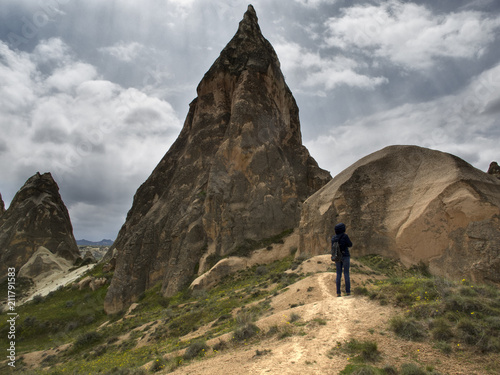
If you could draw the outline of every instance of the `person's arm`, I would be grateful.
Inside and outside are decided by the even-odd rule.
[[[352,247],[353,245],[350,239],[346,233],[344,237],[345,239],[345,243],[347,247]]]

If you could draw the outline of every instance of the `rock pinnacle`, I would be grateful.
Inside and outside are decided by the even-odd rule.
[[[171,296],[190,283],[194,277],[206,271],[212,266],[211,260],[225,257],[263,239],[275,236],[298,226],[302,202],[331,179],[330,174],[320,168],[302,144],[298,108],[280,70],[278,58],[270,43],[262,36],[255,11],[250,5],[235,34],[197,86],[197,97],[192,101],[181,133],[147,180],[136,192],[132,206],[111,251],[115,253],[116,269],[104,305],[106,312],[115,313],[125,308],[147,289],[161,282],[161,291],[166,296]]]

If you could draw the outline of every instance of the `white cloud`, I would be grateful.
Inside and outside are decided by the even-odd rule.
[[[34,60],[38,63],[52,63],[57,66],[64,65],[71,57],[71,52],[69,48],[61,39],[57,38],[51,38],[47,40],[42,40],[35,48],[33,52],[33,56]]]
[[[0,87],[0,95],[8,100],[2,100],[0,106],[0,130],[2,137],[9,141],[4,146],[8,148],[8,152],[0,152],[0,175],[9,177],[9,181],[15,180],[18,187],[29,177],[38,171],[51,171],[61,189],[61,193],[68,207],[75,229],[82,225],[89,225],[87,218],[79,216],[89,211],[80,209],[83,204],[92,206],[102,217],[109,205],[121,204],[122,210],[127,209],[130,198],[156,165],[177,135],[181,127],[181,122],[170,104],[133,88],[126,89],[111,82],[97,79],[99,75],[95,67],[87,63],[74,60],[69,47],[53,40],[50,45],[62,47],[56,49],[65,63],[47,74],[41,74],[36,63],[46,62],[41,51],[48,51],[48,56],[54,56],[46,43],[31,54],[11,50],[4,44],[0,42],[0,80],[4,83]],[[86,227],[82,230],[97,231],[101,224],[94,221],[94,229]],[[115,231],[122,224],[124,217],[118,217],[115,223]]]
[[[97,72],[94,66],[80,62],[74,62],[55,70],[52,75],[45,80],[45,82],[49,88],[54,88],[60,91],[67,92],[75,88],[82,83],[97,78]]]
[[[144,46],[139,43],[135,42],[126,43],[122,41],[112,46],[99,49],[102,52],[107,53],[121,61],[128,62],[132,61],[137,58],[144,49]]]
[[[338,2],[338,0],[293,0],[300,4],[307,7],[315,8],[319,6],[321,4],[334,4]]]
[[[319,52],[314,53],[295,43],[289,42],[282,42],[275,45],[275,48],[282,64],[282,68],[287,78],[293,82],[293,86],[303,90],[308,91],[316,95],[324,95],[324,91],[332,90],[342,85],[367,89],[371,89],[388,81],[385,77],[371,77],[358,71],[367,67],[363,63],[340,55],[328,57],[322,57]]]
[[[425,69],[435,64],[438,59],[442,57],[471,59],[480,56],[488,45],[495,39],[500,23],[500,18],[490,18],[487,13],[474,11],[465,11],[446,14],[435,14],[422,5],[391,0],[378,5],[356,6],[344,9],[341,17],[334,17],[329,19],[326,24],[329,35],[326,41],[328,45],[345,49],[358,48],[360,52],[389,60],[396,64],[412,69]]]
[[[361,157],[389,145],[400,144],[413,144],[451,153],[461,157],[485,171],[491,161],[499,158],[495,153],[500,126],[497,112],[489,113],[488,109],[500,101],[500,64],[474,78],[468,86],[455,95],[449,95],[429,102],[406,104],[368,116],[350,120],[334,129],[329,133],[305,144],[321,166],[336,174],[356,161]]]

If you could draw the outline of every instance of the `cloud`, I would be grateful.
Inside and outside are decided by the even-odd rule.
[[[290,78],[294,86],[315,95],[324,95],[326,91],[332,90],[342,85],[366,89],[371,89],[388,81],[385,77],[371,77],[360,72],[366,68],[363,62],[357,61],[353,59],[338,55],[326,57],[322,57],[319,52],[312,52],[296,43],[283,41],[274,46],[278,55],[283,62],[282,67],[287,78]]]
[[[345,50],[356,48],[358,52],[389,60],[393,63],[409,69],[425,69],[437,63],[440,58],[457,58],[472,59],[482,55],[486,47],[494,40],[500,26],[500,19],[489,16],[488,13],[476,11],[465,11],[442,14],[434,13],[424,5],[391,0],[375,5],[361,5],[343,9],[341,17],[332,17],[326,23],[329,35],[325,42],[330,46]]]
[[[309,142],[305,144],[321,166],[329,170],[335,175],[359,159],[359,155],[366,155],[389,145],[398,144],[413,144],[446,152],[462,157],[470,163],[487,167],[491,161],[498,157],[495,153],[500,126],[500,119],[494,114],[488,113],[488,109],[500,101],[500,64],[473,78],[469,85],[456,94],[442,97],[431,101],[419,103],[408,103],[371,115],[350,120]]]
[[[68,207],[76,233],[93,233],[102,230],[101,223],[83,216],[93,207],[97,216],[104,217],[107,209],[114,215],[107,222],[114,221],[107,228],[107,237],[114,237],[124,220],[125,212],[136,189],[148,176],[175,138],[181,127],[181,122],[169,102],[148,95],[134,88],[125,88],[119,85],[99,78],[98,69],[89,63],[75,60],[72,50],[60,40],[42,41],[31,53],[13,51],[0,41],[0,77],[5,83],[0,88],[0,94],[9,100],[2,100],[0,107],[0,128],[5,142],[0,142],[0,175],[16,180],[18,189],[33,173],[50,171],[59,185],[63,199]],[[55,55],[59,57],[57,66],[45,63],[52,61]],[[121,212],[115,205],[121,205]],[[8,148],[9,153],[1,152]]]
[[[102,53],[107,53],[117,59],[124,62],[130,62],[137,58],[143,50],[144,46],[139,43],[135,42],[126,43],[122,41],[112,46],[100,48],[99,51],[104,52]]]
[[[293,0],[296,2],[304,6],[313,8],[317,8],[319,5],[324,4],[334,4],[338,2],[338,0]]]

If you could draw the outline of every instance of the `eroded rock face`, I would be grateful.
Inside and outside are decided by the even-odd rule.
[[[328,250],[327,238],[332,234],[335,223],[342,222],[347,223],[347,232],[354,244],[351,253],[353,257],[370,254],[378,254],[399,259],[408,266],[424,262],[433,274],[459,279],[465,278],[485,282],[500,283],[500,181],[494,177],[476,169],[461,159],[452,155],[414,146],[391,146],[363,158],[336,176],[332,181],[306,201],[303,207],[300,229],[299,253],[319,254]]]
[[[18,273],[18,277],[29,278],[33,280],[39,280],[55,273],[62,273],[68,271],[72,264],[67,260],[56,255],[41,245],[34,254],[30,258],[20,269]]]
[[[494,162],[491,162],[487,173],[493,175],[498,178],[500,179],[500,167],[497,162],[493,161]]]
[[[144,290],[161,281],[163,294],[171,295],[187,284],[197,272],[205,270],[205,258],[212,254],[223,256],[229,254],[247,239],[258,240],[273,236],[298,225],[302,202],[331,179],[330,174],[320,168],[302,144],[297,106],[280,70],[278,58],[270,43],[262,36],[253,7],[249,7],[235,35],[203,78],[197,89],[198,97],[192,102],[183,128],[178,138],[145,183],[137,190],[132,207],[112,249],[116,255],[116,270],[105,301],[105,308],[108,313],[118,312],[135,300]]]
[[[68,211],[61,198],[58,187],[50,173],[41,174],[37,173],[28,180],[15,196],[9,207],[0,218],[0,277],[6,276],[7,267],[15,267],[17,271],[29,260],[40,247],[46,248],[52,253],[72,263],[79,258],[79,251],[75,241]]]
[[[0,193],[0,217],[4,214],[5,210],[5,205],[1,195]]]

